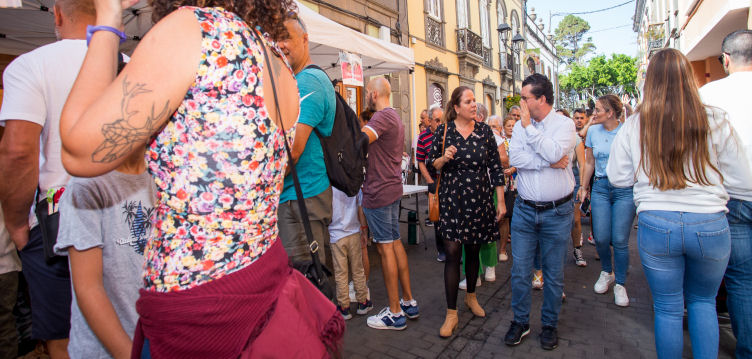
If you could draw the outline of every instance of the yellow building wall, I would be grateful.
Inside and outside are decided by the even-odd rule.
[[[430,60],[437,59],[444,65],[449,73],[446,94],[446,99],[450,97],[452,91],[460,84],[459,73],[459,60],[457,56],[457,25],[456,0],[442,0],[442,6],[445,47],[441,48],[426,43],[425,23],[426,9],[424,0],[408,1],[408,8],[409,46],[413,49],[416,64],[411,83],[414,100],[413,118],[411,131],[417,133],[420,112],[427,107],[427,89],[426,71],[423,65]],[[481,65],[475,77],[476,82],[473,88],[477,102],[483,103],[483,79],[490,78],[497,87],[502,85],[499,70],[499,44],[497,28],[499,22],[497,18],[497,1],[505,1],[507,16],[505,20],[509,24],[511,11],[515,9],[520,17],[520,21],[524,21],[521,2],[515,0],[488,1],[492,4],[489,8],[489,27],[493,69]],[[470,30],[481,36],[479,0],[468,0],[470,9],[468,25]],[[496,92],[494,96],[496,101],[492,104],[494,108],[489,108],[489,113],[503,115],[503,102]]]

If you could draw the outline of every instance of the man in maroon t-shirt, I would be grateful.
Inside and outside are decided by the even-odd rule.
[[[369,138],[368,169],[363,187],[362,207],[381,258],[383,274],[388,296],[389,305],[378,314],[368,318],[367,325],[373,328],[399,330],[406,328],[406,317],[413,319],[419,316],[418,306],[411,293],[407,255],[400,239],[399,222],[399,204],[403,191],[401,177],[401,165],[404,142],[404,126],[397,112],[390,105],[389,97],[391,90],[389,82],[382,77],[371,80],[366,87],[366,98],[369,109],[376,111],[363,130]],[[399,297],[399,283],[403,289],[402,298]]]

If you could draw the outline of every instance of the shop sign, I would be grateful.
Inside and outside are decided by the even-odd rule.
[[[345,51],[340,51],[339,56],[340,64],[342,72],[342,81],[345,85],[358,86],[363,86],[363,76],[362,61],[359,55],[350,53]]]

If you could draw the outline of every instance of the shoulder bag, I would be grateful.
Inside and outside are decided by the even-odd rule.
[[[438,222],[440,217],[439,212],[439,200],[438,196],[440,183],[442,175],[442,170],[440,170],[438,176],[435,192],[433,195],[429,194],[429,220],[433,222]],[[443,154],[445,148],[446,132],[447,134],[448,123],[445,123],[444,128],[441,150],[441,154]]]

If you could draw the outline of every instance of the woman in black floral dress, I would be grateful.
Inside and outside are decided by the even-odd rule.
[[[439,187],[439,207],[440,211],[439,232],[444,240],[446,255],[444,275],[447,306],[447,316],[440,330],[440,336],[445,337],[451,336],[458,323],[456,306],[460,271],[460,262],[463,245],[466,253],[465,273],[467,274],[467,293],[465,297],[465,303],[476,316],[484,317],[485,313],[478,303],[475,294],[475,286],[479,268],[479,251],[482,244],[488,243],[498,238],[498,222],[506,211],[503,198],[503,173],[496,144],[490,127],[484,123],[475,122],[476,103],[472,89],[461,86],[454,90],[445,110],[445,123],[438,127],[436,137],[425,163],[441,171]],[[499,199],[498,204],[495,209],[491,193],[495,190]],[[446,132],[446,139],[442,151],[442,141]]]

